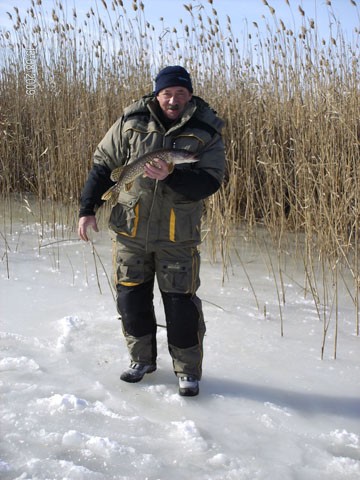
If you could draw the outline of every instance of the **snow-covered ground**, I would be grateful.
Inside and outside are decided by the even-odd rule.
[[[339,331],[337,359],[333,359],[334,319],[330,323],[324,358],[320,359],[323,327],[311,296],[304,297],[304,275],[302,262],[289,255],[284,270],[285,305],[281,305],[285,336],[280,336],[279,279],[275,282],[270,265],[271,251],[261,249],[261,244],[240,237],[237,247],[241,262],[236,254],[223,286],[221,264],[211,263],[203,251],[201,296],[207,325],[205,343],[204,374],[198,398],[183,398],[177,394],[177,380],[172,372],[164,327],[158,330],[158,370],[136,385],[119,381],[119,373],[129,363],[112,295],[104,269],[111,276],[111,247],[107,231],[94,235],[95,257],[90,245],[77,241],[74,232],[69,241],[55,243],[48,233],[39,242],[39,224],[18,221],[1,229],[0,348],[0,479],[5,480],[21,479],[118,480],[319,480],[360,479],[360,340],[355,334],[354,308],[345,289],[339,291]],[[159,324],[165,324],[158,292],[155,303]]]

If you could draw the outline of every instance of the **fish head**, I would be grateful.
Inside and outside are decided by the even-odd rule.
[[[199,160],[200,159],[196,158],[196,154],[187,150],[183,149],[172,149],[166,151],[166,158],[163,159],[168,163],[176,164],[189,163],[193,163],[199,161]]]

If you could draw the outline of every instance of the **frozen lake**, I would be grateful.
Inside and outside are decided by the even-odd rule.
[[[158,370],[136,385],[119,381],[119,375],[129,361],[107,276],[111,276],[111,242],[105,230],[94,236],[95,258],[89,244],[80,243],[72,232],[67,241],[56,242],[49,231],[42,235],[38,224],[19,221],[1,231],[0,324],[1,353],[0,362],[0,430],[0,476],[2,480],[26,479],[115,480],[271,480],[354,480],[360,477],[360,340],[355,333],[354,308],[345,289],[339,287],[339,325],[337,359],[333,360],[334,320],[330,322],[323,361],[320,359],[323,329],[312,295],[304,296],[304,267],[290,252],[284,268],[283,284],[287,302],[279,304],[279,279],[275,282],[270,260],[273,252],[244,237],[237,242],[238,256],[234,255],[223,285],[221,264],[209,262],[206,251],[202,253],[201,287],[198,295],[202,298],[207,329],[205,340],[204,373],[199,397],[185,398],[177,394],[177,380],[172,372],[164,328],[158,328]],[[155,304],[159,324],[165,324],[160,297],[157,292]],[[285,336],[280,336],[280,306]]]

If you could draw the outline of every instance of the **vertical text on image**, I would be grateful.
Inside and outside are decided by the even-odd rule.
[[[35,95],[36,91],[36,64],[37,48],[27,48],[25,52],[25,79],[26,95]]]

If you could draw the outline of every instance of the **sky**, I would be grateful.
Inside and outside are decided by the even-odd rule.
[[[212,5],[206,0],[150,0],[142,0],[145,7],[145,17],[153,26],[161,28],[171,28],[178,25],[179,19],[189,20],[189,15],[183,4],[192,5],[195,14],[201,13],[205,19],[207,14],[212,18],[212,8],[216,9],[222,25],[225,29],[227,14],[231,19],[233,33],[240,39],[246,32],[255,32],[254,21],[261,30],[268,21],[271,26],[273,20],[269,5],[274,9],[277,18],[282,20],[286,26],[294,31],[299,29],[303,20],[314,19],[322,37],[327,38],[331,29],[333,37],[337,29],[336,23],[340,22],[342,32],[349,41],[356,37],[355,29],[360,30],[360,8],[358,0],[289,0],[290,7],[285,0],[233,0],[214,0]],[[10,27],[11,23],[6,12],[14,13],[14,7],[19,8],[20,14],[25,13],[31,4],[30,0],[0,0],[0,26],[5,29]],[[100,11],[104,11],[101,0],[64,0],[60,2],[70,10],[75,6],[78,16],[84,15],[90,8],[97,5]],[[48,12],[50,17],[55,0],[42,0],[43,9]],[[129,16],[135,15],[132,6],[132,0],[124,0],[123,2]],[[300,14],[299,7],[305,12],[305,18]],[[111,12],[111,0],[106,1]],[[164,23],[159,22],[160,17],[164,18]]]

